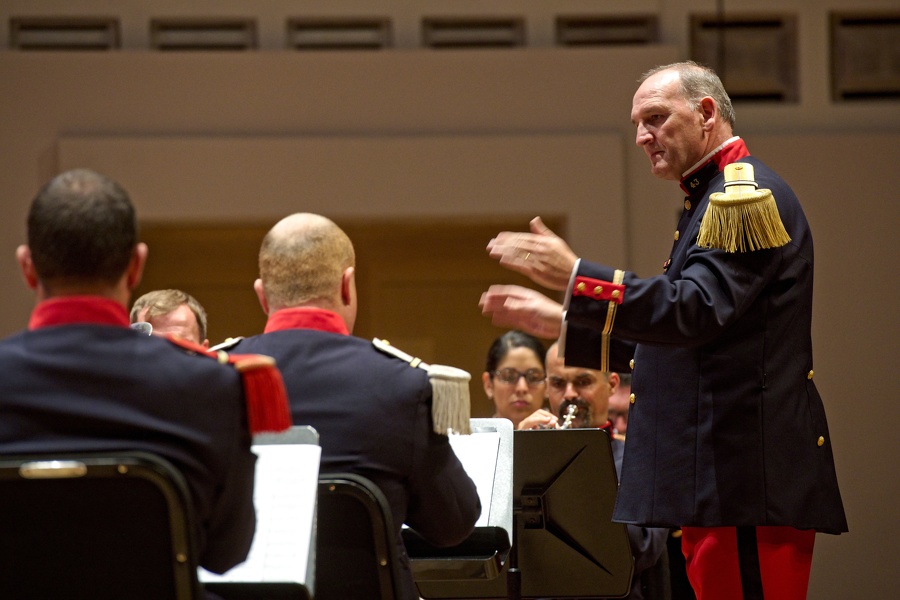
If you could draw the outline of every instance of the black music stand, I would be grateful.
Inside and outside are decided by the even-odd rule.
[[[514,539],[508,558],[498,576],[491,580],[442,579],[432,570],[427,581],[416,579],[420,595],[425,599],[440,598],[610,598],[626,596],[630,592],[633,562],[625,525],[611,522],[617,487],[614,463],[607,433],[597,429],[516,431],[514,437],[513,497],[514,509]],[[432,557],[410,553],[411,562]]]

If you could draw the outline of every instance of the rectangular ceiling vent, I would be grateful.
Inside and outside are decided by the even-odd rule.
[[[12,17],[10,21],[10,48],[19,50],[90,51],[119,49],[121,42],[119,21],[114,18],[96,17]]]
[[[634,16],[611,17],[599,16],[557,16],[556,21],[556,42],[558,46],[595,46],[649,44],[658,42],[658,23],[655,16],[648,15],[644,16]]]
[[[423,46],[434,48],[502,48],[523,46],[525,42],[525,31],[524,18],[469,18],[447,17],[449,18],[423,18]]]
[[[297,18],[289,20],[287,25],[288,47],[300,50],[374,50],[388,48],[392,45],[392,31],[390,19],[385,18]]]
[[[164,51],[235,51],[256,49],[257,43],[256,21],[251,19],[214,18],[210,19],[152,19],[150,25],[151,48]]]
[[[836,100],[900,99],[900,12],[879,14],[831,14],[831,27],[832,96]]]
[[[711,15],[691,15],[691,58],[697,62],[713,68],[722,80],[732,100],[784,102],[796,102],[798,97],[797,34],[796,15],[728,15],[723,17]]]

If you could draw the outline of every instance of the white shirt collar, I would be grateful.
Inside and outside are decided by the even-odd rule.
[[[740,136],[733,136],[724,142],[719,146],[710,152],[681,175],[683,179],[707,162],[711,157],[729,145],[740,139]]]

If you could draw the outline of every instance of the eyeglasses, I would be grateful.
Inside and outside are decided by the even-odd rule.
[[[579,391],[593,386],[597,383],[597,379],[591,375],[587,374],[580,374],[570,380],[557,376],[552,376],[548,378],[548,383],[553,390],[564,392],[566,389],[569,383],[571,383],[574,389]]]
[[[517,384],[520,378],[524,377],[526,382],[530,386],[537,386],[545,381],[545,375],[542,369],[528,369],[525,373],[513,368],[505,368],[493,372],[494,377],[500,381],[507,384]]]

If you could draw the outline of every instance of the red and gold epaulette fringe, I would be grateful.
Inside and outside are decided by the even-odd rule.
[[[167,335],[166,339],[183,349],[212,358],[223,364],[230,364],[241,374],[247,406],[248,425],[252,436],[261,433],[285,431],[293,425],[287,395],[281,374],[273,357],[253,354],[240,354],[230,355],[223,351],[216,352],[184,339]]]

